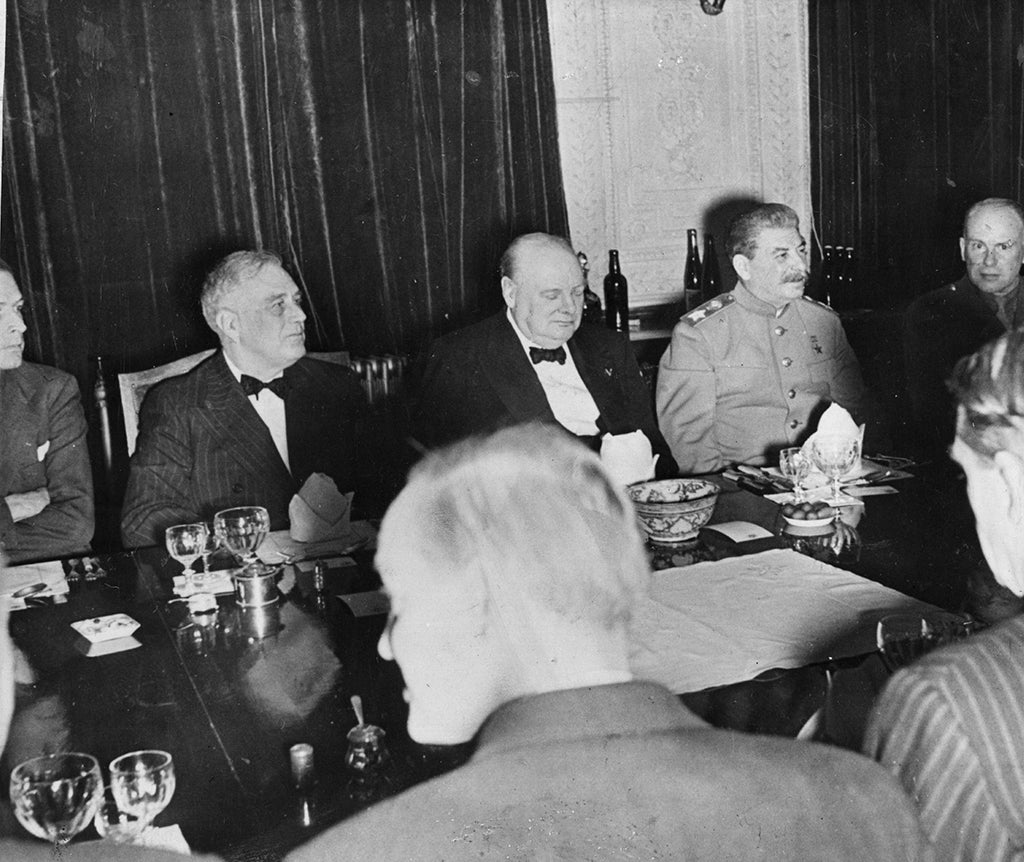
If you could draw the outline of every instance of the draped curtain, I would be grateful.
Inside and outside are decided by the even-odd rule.
[[[546,15],[543,0],[65,0],[8,0],[2,245],[28,301],[29,358],[64,367],[89,381],[89,356],[104,355],[108,373],[156,364],[214,343],[196,307],[203,274],[217,258],[240,247],[266,247],[279,251],[307,297],[309,347],[367,353],[415,351],[427,337],[473,319],[501,302],[493,269],[510,237],[531,229],[567,234],[557,143]]]
[[[972,202],[992,195],[1022,199],[1024,173],[1024,5],[1018,0],[921,0],[894,3],[890,0],[810,0],[810,78],[812,145],[812,192],[821,243],[856,246],[858,259],[855,294],[842,300],[849,307],[903,306],[913,296],[962,274],[957,242],[964,212]]]

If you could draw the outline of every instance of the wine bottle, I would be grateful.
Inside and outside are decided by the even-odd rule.
[[[684,272],[684,305],[687,312],[701,303],[701,291],[702,269],[697,246],[697,231],[693,229],[687,229],[687,255]]]
[[[612,249],[609,253],[609,266],[608,273],[604,279],[604,284],[606,325],[616,331],[629,333],[628,283],[626,277],[621,273],[619,263],[618,250]]]
[[[826,244],[823,249],[822,272],[821,276],[823,301],[829,306],[833,306],[835,289],[836,263],[832,244]]]
[[[855,251],[853,246],[847,246],[843,267],[845,275],[846,299],[846,308],[860,307],[857,302],[856,289],[856,264]]]
[[[705,302],[715,297],[721,292],[721,282],[720,273],[713,235],[707,232],[705,235],[704,256],[702,268],[701,289],[701,301]]]
[[[583,275],[584,283],[584,296],[583,321],[591,323],[600,323],[603,319],[603,312],[600,298],[591,288],[589,284],[589,262],[586,254],[581,251],[577,253]]]
[[[845,265],[845,246],[837,245],[834,251],[834,264],[833,269],[834,273],[832,289],[832,302],[830,303],[834,309],[845,308],[847,292]]]

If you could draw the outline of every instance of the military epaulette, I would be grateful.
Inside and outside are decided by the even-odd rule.
[[[827,304],[808,296],[805,294],[802,298],[806,301],[830,312],[834,314],[839,314],[831,306]]]
[[[714,315],[735,302],[734,296],[730,293],[724,293],[704,303],[682,316],[681,320],[689,323],[690,325],[695,326]]]

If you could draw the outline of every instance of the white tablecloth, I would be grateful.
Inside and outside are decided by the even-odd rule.
[[[932,606],[858,576],[789,550],[772,550],[763,553],[654,572],[650,596],[634,613],[632,659],[634,672],[640,677],[659,681],[678,694],[748,680],[771,668],[796,668],[823,660],[864,654],[875,649],[876,621],[888,613],[936,611]]]

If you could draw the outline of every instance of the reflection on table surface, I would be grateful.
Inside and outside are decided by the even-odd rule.
[[[369,551],[355,553],[357,565],[326,570],[324,592],[314,589],[313,572],[287,567],[283,599],[269,608],[239,608],[231,595],[220,597],[215,615],[192,615],[183,601],[172,601],[172,577],[181,570],[160,548],[74,563],[67,603],[28,608],[12,615],[12,634],[35,668],[37,683],[21,693],[7,754],[8,766],[53,747],[89,752],[105,767],[118,754],[143,747],[170,750],[178,772],[178,790],[156,825],[179,824],[193,849],[248,859],[273,858],[372,801],[453,766],[466,757],[469,750],[418,746],[407,739],[401,678],[396,666],[379,658],[375,646],[386,620],[380,613],[357,616],[339,597],[379,587]],[[925,472],[899,483],[899,495],[868,498],[853,541],[839,551],[804,535],[802,551],[836,555],[833,563],[912,596],[955,611],[966,597],[967,572],[977,561],[972,543],[973,525],[962,488],[948,471]],[[683,696],[687,705],[715,725],[792,735],[823,701],[826,671],[812,667],[766,675],[757,681]],[[784,531],[777,505],[719,479],[723,488],[712,522],[750,521],[768,529],[772,537],[738,547],[712,539],[654,554],[672,565],[795,544]],[[383,727],[390,756],[380,773],[361,777],[345,767],[346,735],[356,722],[349,700],[354,693],[362,697],[367,721]],[[119,612],[127,613],[142,625],[134,634],[140,648],[89,659],[70,622]],[[313,745],[316,784],[303,795],[293,785],[288,749],[297,742]]]
[[[379,584],[367,554],[354,566],[326,570],[324,591],[314,590],[312,572],[290,571],[281,582],[288,591],[278,603],[264,608],[241,608],[230,595],[220,597],[216,613],[192,615],[183,601],[172,601],[172,577],[181,569],[162,549],[150,548],[93,562],[106,574],[97,578],[71,577],[67,603],[30,608],[12,615],[11,633],[32,664],[38,682],[19,691],[19,708],[6,755],[8,766],[53,747],[90,752],[105,767],[117,755],[134,749],[159,748],[173,753],[179,789],[156,825],[179,824],[192,849],[253,858],[274,858],[318,829],[353,813],[360,807],[453,765],[466,755],[464,751],[426,748],[410,742],[405,732],[406,710],[398,668],[378,657],[375,646],[386,619],[381,613],[358,617],[337,596],[375,589]],[[389,759],[379,771],[363,775],[345,767],[348,730],[357,723],[349,700],[354,693],[362,697],[367,721],[385,728]],[[141,624],[133,636],[142,646],[89,659],[87,644],[69,625],[76,620],[124,612]],[[293,785],[288,748],[297,742],[313,745],[316,784],[301,795]]]

